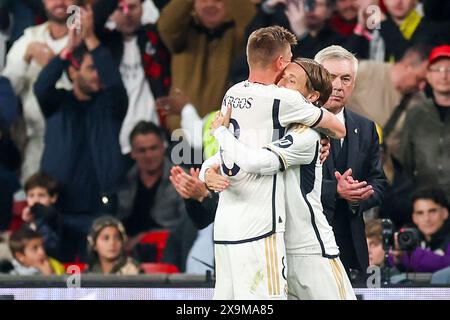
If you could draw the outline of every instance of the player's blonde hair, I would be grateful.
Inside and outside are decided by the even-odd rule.
[[[314,58],[315,61],[321,64],[327,60],[345,60],[350,61],[354,67],[354,71],[355,79],[357,74],[358,68],[358,61],[355,56],[355,55],[350,52],[344,48],[340,46],[336,45],[332,45],[323,49],[316,54]]]
[[[268,27],[259,29],[253,32],[249,37],[246,50],[248,63],[250,68],[255,67],[264,68],[271,64],[283,51],[288,46],[296,45],[297,41],[295,35],[283,27],[277,26]]]
[[[366,237],[367,239],[371,239],[377,242],[377,243],[381,243],[382,241],[382,226],[381,219],[370,219],[365,222],[365,229]]]

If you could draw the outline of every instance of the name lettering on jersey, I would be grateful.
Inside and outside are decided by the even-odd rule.
[[[238,108],[241,109],[245,109],[243,108],[249,109],[252,107],[253,99],[252,97],[245,98],[241,98],[235,97],[229,95],[225,95],[225,96],[222,103],[223,106],[229,106],[229,105],[236,109]]]

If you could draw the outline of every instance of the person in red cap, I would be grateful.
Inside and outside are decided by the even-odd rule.
[[[429,56],[429,64],[427,72],[427,81],[430,88],[429,98],[424,102],[412,108],[407,114],[402,142],[403,150],[403,163],[407,171],[411,176],[416,186],[433,185],[442,187],[446,194],[450,196],[450,149],[448,146],[450,142],[450,45],[441,45],[433,49]]]

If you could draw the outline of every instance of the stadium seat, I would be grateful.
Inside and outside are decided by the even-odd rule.
[[[142,263],[141,266],[142,270],[147,274],[163,273],[170,274],[175,273],[179,273],[178,267],[172,264],[162,263]]]
[[[141,244],[151,244],[156,245],[157,250],[156,257],[156,262],[161,262],[163,255],[164,250],[166,246],[167,240],[169,235],[169,231],[167,230],[160,230],[158,231],[154,231],[144,234],[140,241]]]

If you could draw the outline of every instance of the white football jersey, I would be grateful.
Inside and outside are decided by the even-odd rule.
[[[329,224],[323,211],[321,200],[322,176],[322,166],[319,159],[320,151],[320,135],[316,131],[300,125],[294,125],[283,138],[270,144],[266,148],[272,151],[279,157],[282,169],[285,173],[286,217],[285,243],[287,254],[309,255],[314,254],[329,258],[335,258],[339,255],[339,251],[332,228]]]
[[[239,243],[257,240],[268,236],[276,232],[283,231],[285,222],[285,210],[283,173],[278,173],[272,176],[265,176],[243,172],[225,152],[220,151],[221,155],[221,170],[230,180],[230,187],[221,193],[215,220],[214,237],[215,243],[224,244]],[[245,81],[235,85],[227,91],[222,103],[222,114],[226,112],[227,105],[232,107],[230,127],[237,139],[249,146],[259,148],[279,139],[284,135],[286,126],[291,123],[301,123],[312,127],[319,123],[323,115],[322,110],[309,103],[301,94],[296,91],[278,87],[274,85],[266,85]]]

